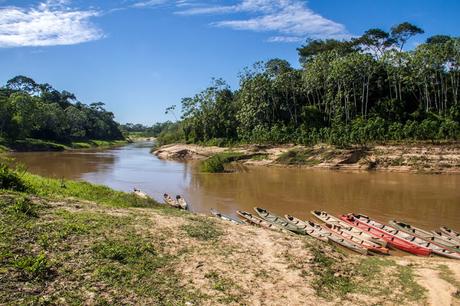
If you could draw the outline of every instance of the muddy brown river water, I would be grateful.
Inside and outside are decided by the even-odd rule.
[[[306,219],[314,219],[309,212],[315,209],[325,210],[336,215],[348,212],[355,212],[367,214],[374,218],[385,222],[391,219],[399,219],[431,230],[444,225],[460,230],[460,175],[434,175],[384,172],[344,172],[329,170],[316,170],[270,167],[251,167],[235,173],[215,174],[206,174],[197,172],[195,163],[184,163],[160,160],[149,153],[152,143],[136,143],[113,149],[92,151],[42,152],[18,153],[11,154],[17,161],[23,163],[31,172],[45,176],[81,180],[107,185],[118,190],[131,191],[133,187],[139,188],[161,202],[162,193],[183,194],[194,212],[208,213],[211,207],[234,216],[237,209],[250,210],[255,206],[261,206],[279,214],[289,214]]]

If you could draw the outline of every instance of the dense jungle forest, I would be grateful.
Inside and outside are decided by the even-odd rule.
[[[4,87],[0,88],[0,138],[12,141],[29,138],[50,140],[65,143],[74,141],[94,139],[99,140],[118,140],[123,138],[119,125],[114,120],[114,114],[106,110],[103,103],[99,102],[87,105],[77,100],[75,95],[67,91],[58,91],[49,84],[39,84],[29,77],[23,76],[16,76],[8,81]]]
[[[239,74],[239,88],[233,91],[223,79],[213,79],[211,86],[193,96],[182,99],[181,104],[182,119],[175,123],[168,122],[149,128],[161,143],[179,142],[217,144],[242,143],[296,143],[303,144],[328,143],[340,145],[387,141],[426,140],[456,140],[460,135],[460,38],[443,35],[432,36],[414,48],[409,48],[414,42],[417,35],[425,32],[418,26],[405,22],[391,28],[388,32],[381,29],[370,29],[361,36],[342,41],[331,39],[311,39],[297,49],[301,65],[300,69],[293,68],[286,60],[276,59],[256,63]],[[176,106],[172,105],[165,112],[176,116]]]

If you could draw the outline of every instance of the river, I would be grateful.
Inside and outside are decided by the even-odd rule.
[[[163,193],[182,194],[195,212],[208,213],[210,208],[215,208],[224,213],[235,215],[236,209],[251,210],[255,206],[263,207],[279,214],[289,214],[306,219],[313,219],[309,212],[315,209],[325,210],[334,214],[357,212],[367,214],[381,221],[397,219],[430,229],[445,225],[460,230],[460,175],[434,175],[384,172],[345,172],[329,170],[316,170],[270,167],[251,167],[235,173],[215,174],[198,173],[195,162],[186,163],[161,160],[149,153],[153,143],[133,143],[126,146],[104,150],[52,152],[31,152],[10,154],[19,162],[24,164],[30,172],[50,177],[83,180],[112,187],[124,191],[131,191],[133,187],[137,187],[161,202]]]

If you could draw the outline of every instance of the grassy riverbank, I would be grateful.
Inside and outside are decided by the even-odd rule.
[[[288,297],[291,304],[302,304],[307,300],[314,304],[334,304],[338,303],[370,305],[381,304],[423,304],[429,302],[432,294],[430,285],[421,286],[432,281],[447,287],[448,291],[440,291],[443,297],[455,299],[456,285],[460,279],[460,267],[457,262],[438,258],[425,259],[412,257],[397,258],[367,257],[352,255],[307,237],[288,235],[246,225],[240,226],[226,223],[217,219],[176,210],[132,195],[89,183],[48,179],[27,173],[18,173],[4,168],[2,174],[0,197],[0,277],[2,284],[0,288],[0,304],[54,303],[69,304],[150,304],[163,305],[270,304]],[[446,275],[455,282],[445,281]]]
[[[0,152],[13,151],[61,151],[75,149],[105,148],[122,145],[128,142],[125,140],[115,140],[111,141],[105,140],[94,140],[78,141],[61,143],[57,142],[38,139],[28,138],[21,140],[6,140],[0,137]]]

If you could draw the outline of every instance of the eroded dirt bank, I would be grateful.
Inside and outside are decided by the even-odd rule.
[[[1,221],[4,222],[0,262],[0,304],[48,303],[55,304],[110,304],[135,305],[144,304],[167,305],[372,305],[454,305],[460,301],[460,262],[436,257],[429,258],[382,256],[367,257],[348,253],[331,245],[320,243],[311,238],[286,234],[246,225],[234,225],[218,219],[157,206],[150,208],[112,208],[91,202],[68,199],[56,201],[35,197],[30,198],[36,207],[34,215],[28,217],[17,208],[17,194],[0,195]],[[20,221],[27,226],[20,226],[12,220]],[[37,263],[29,267],[30,262]]]
[[[204,147],[196,145],[174,144],[160,147],[152,153],[163,159],[188,160],[196,160],[205,159],[215,154],[225,152],[239,152],[245,155],[241,161],[245,164],[250,165],[279,166],[290,166],[319,168],[339,170],[382,170],[404,172],[447,173],[460,173],[460,143],[438,145],[432,144],[400,145],[379,145],[364,147],[355,147],[347,149],[341,149],[327,145],[319,145],[312,147],[285,145],[287,146],[263,146],[251,145],[228,148],[216,147]]]

